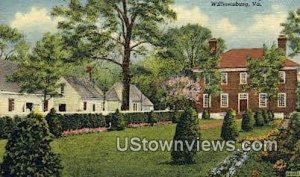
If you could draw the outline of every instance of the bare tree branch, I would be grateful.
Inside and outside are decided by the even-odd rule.
[[[111,62],[121,67],[122,67],[122,64],[113,59],[112,59],[105,57],[93,56],[92,59],[95,59],[107,61]]]

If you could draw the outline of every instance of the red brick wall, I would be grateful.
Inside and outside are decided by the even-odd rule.
[[[225,112],[232,108],[238,112],[238,93],[246,93],[243,88],[243,85],[240,84],[240,72],[235,71],[233,72],[228,72],[228,85],[221,85],[222,91],[229,94],[229,108],[220,108],[220,95],[211,98],[211,109],[210,107],[211,112]],[[271,109],[275,112],[282,112],[286,114],[293,112],[296,108],[296,104],[297,74],[297,70],[286,70],[286,80],[285,84],[279,84],[278,89],[278,93],[286,93],[287,100],[287,104],[285,108],[279,108],[277,99],[271,101]],[[259,105],[259,95],[251,91],[248,95],[248,108],[254,111],[260,110]],[[203,95],[201,94],[197,103],[197,108],[199,113],[208,108],[203,108]],[[200,80],[199,83],[200,87],[204,85],[203,80]],[[248,81],[249,83],[249,78]]]

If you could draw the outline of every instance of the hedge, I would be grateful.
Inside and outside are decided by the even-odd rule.
[[[92,128],[109,127],[113,113],[105,116],[101,114],[67,114],[61,115],[63,114],[57,114],[61,123],[62,131],[79,129],[86,128]],[[18,117],[10,118],[12,117],[0,117],[0,139],[4,139],[8,138],[9,134],[15,129],[18,123],[22,121],[22,118]],[[126,126],[130,124],[149,123],[149,113],[142,113],[139,112],[135,113],[121,113],[124,119]],[[174,119],[174,115],[179,118],[182,112],[152,112],[150,116],[157,118],[158,123],[159,122],[171,121]]]

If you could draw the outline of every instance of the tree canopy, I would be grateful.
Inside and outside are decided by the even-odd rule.
[[[52,15],[64,17],[64,21],[59,22],[58,27],[63,30],[66,44],[73,52],[72,59],[88,59],[103,60],[111,62],[121,67],[122,71],[123,90],[122,109],[125,110],[129,109],[129,94],[131,75],[130,70],[131,60],[132,56],[142,54],[145,50],[145,44],[156,44],[160,40],[161,30],[159,25],[163,23],[168,19],[175,19],[176,13],[170,8],[174,0],[155,0],[151,1],[143,0],[88,0],[84,3],[79,0],[70,0],[67,6],[54,7]]]

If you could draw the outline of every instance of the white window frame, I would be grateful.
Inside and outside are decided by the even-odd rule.
[[[206,108],[211,107],[211,95],[210,97],[209,95],[208,102],[207,104],[206,102],[208,95],[209,94],[203,94],[203,108]]]
[[[283,82],[278,82],[281,84],[285,84],[286,82],[286,72],[284,71],[279,71],[279,76],[281,77],[282,75],[282,78]]]
[[[138,111],[138,104],[137,103],[133,103],[133,111]]]
[[[229,106],[229,94],[227,93],[224,93],[220,94],[220,107],[223,108],[228,108]],[[227,97],[226,98],[226,100],[223,100],[223,96]],[[225,105],[223,104],[224,102],[222,101],[225,101]]]
[[[247,80],[248,76],[247,72],[240,72],[240,84],[247,84]]]
[[[259,108],[266,108],[268,105],[268,95],[265,93],[260,93],[259,96]],[[261,96],[262,98],[263,95],[265,95],[266,99],[265,98],[265,103],[263,104]]]
[[[287,100],[286,93],[278,93],[278,107],[281,108],[285,108],[287,104]],[[284,100],[283,104],[284,103],[283,105],[279,104],[281,103],[280,96],[281,95],[285,96],[282,98],[284,98],[283,102]]]
[[[222,72],[221,75],[221,85],[227,85],[228,83],[228,73],[226,72]],[[225,81],[227,82],[223,82],[223,78],[222,80],[223,76],[225,76]]]

